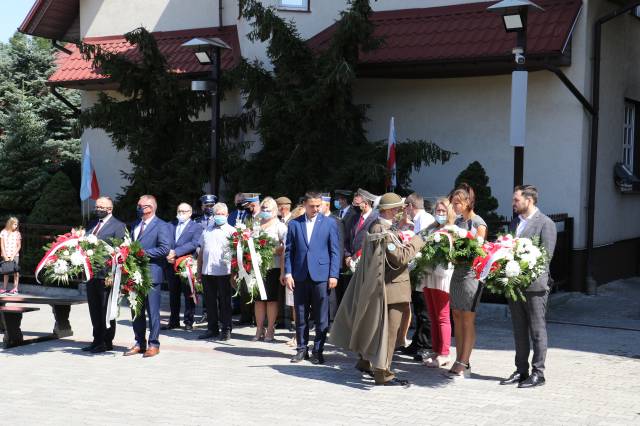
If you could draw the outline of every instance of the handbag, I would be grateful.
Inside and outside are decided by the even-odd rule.
[[[0,274],[4,275],[19,272],[19,267],[16,262],[12,260],[13,261],[4,261],[0,262]]]

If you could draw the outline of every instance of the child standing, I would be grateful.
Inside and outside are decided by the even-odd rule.
[[[18,294],[19,274],[19,254],[21,247],[21,235],[18,229],[19,224],[18,219],[14,217],[10,217],[7,221],[4,228],[0,233],[0,249],[3,262],[13,262],[15,267],[13,271],[14,280],[13,283],[13,289],[7,292],[7,288],[9,279],[9,273],[6,273],[3,278],[4,280],[2,289],[0,293],[13,295]]]

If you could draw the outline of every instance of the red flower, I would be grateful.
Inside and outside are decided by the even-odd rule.
[[[141,258],[145,255],[145,253],[144,248],[143,250],[142,248],[138,250],[135,255],[136,257]]]
[[[233,233],[232,236],[234,237],[238,237],[239,235],[239,234],[237,231]]]
[[[233,243],[234,247],[237,246],[238,242],[238,238],[233,238]]]
[[[119,249],[121,257],[125,260],[129,256],[130,248],[125,246],[121,246]]]
[[[490,273],[491,271],[492,273],[500,269],[501,269],[501,264],[498,262],[494,262],[496,263],[493,263],[490,269]]]
[[[244,266],[244,270],[245,268],[246,272],[250,272],[252,268],[251,269],[251,264],[249,263],[245,263]]]
[[[260,239],[259,241],[259,245],[262,247],[266,246],[267,242],[265,239]]]
[[[244,259],[247,260],[251,260],[251,256],[250,253],[245,253],[244,255]]]
[[[112,267],[113,263],[113,258],[108,258],[106,262],[106,264],[108,267]]]
[[[467,234],[466,238],[469,239],[474,239],[473,233],[472,235],[470,232],[467,232]]]

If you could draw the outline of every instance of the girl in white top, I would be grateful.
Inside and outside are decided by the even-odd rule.
[[[19,260],[19,254],[21,247],[21,235],[18,229],[19,224],[18,219],[14,217],[10,217],[7,221],[4,228],[0,233],[0,249],[3,262],[11,261],[15,262],[16,268],[14,274],[13,289],[7,293],[7,289],[9,277],[9,274],[4,275],[3,287],[0,293],[14,294],[18,294],[19,276],[18,268]]]

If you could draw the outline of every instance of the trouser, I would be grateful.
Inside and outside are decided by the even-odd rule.
[[[86,289],[88,306],[93,330],[93,344],[111,344],[114,338],[116,326],[116,320],[110,321],[109,328],[106,327],[106,311],[108,298],[110,293],[105,286],[104,279],[99,279],[95,278],[87,282]]]
[[[188,284],[182,281],[179,277],[172,273],[167,273],[170,297],[170,312],[169,325],[179,325],[180,321],[181,299],[184,296],[185,304],[183,320],[185,325],[192,325],[194,321],[195,302],[192,296],[190,288]]]
[[[516,369],[519,373],[524,374],[529,372],[529,353],[533,345],[532,370],[537,372],[543,376],[544,374],[547,345],[546,314],[548,295],[549,291],[538,291],[536,292],[525,292],[526,302],[519,301],[515,302],[510,299],[508,301],[511,313],[516,351],[515,358]]]
[[[347,289],[351,279],[353,275],[351,274],[340,273],[337,285],[335,289],[336,295],[336,303],[338,309]]]
[[[315,334],[313,352],[320,353],[323,351],[329,324],[329,291],[327,282],[317,282],[307,279],[307,280],[295,283],[294,292],[294,304],[296,312],[296,328],[297,348],[298,352],[307,350],[309,338],[309,317],[312,312],[315,328]]]
[[[435,353],[439,355],[449,355],[450,351],[451,337],[450,307],[449,302],[449,293],[437,289],[423,288],[425,302],[431,325],[430,327],[432,348]]]
[[[395,374],[391,370],[391,365],[396,344],[398,332],[401,324],[403,311],[407,308],[408,302],[400,303],[387,305],[388,317],[388,333],[387,350],[386,369],[380,369],[376,368],[374,371],[374,379],[377,384],[382,384],[395,378]]]
[[[431,348],[431,330],[430,332],[431,326],[429,317],[425,303],[423,293],[419,291],[412,291],[412,304],[415,321],[415,329],[412,338],[411,346],[420,349],[426,349]]]
[[[215,334],[219,334],[219,323],[221,323],[223,332],[230,332],[232,328],[232,304],[231,300],[232,292],[230,275],[216,276],[202,275],[204,295],[208,309],[208,330]]]
[[[254,304],[250,302],[251,296],[246,289],[246,286],[241,286],[240,291],[238,296],[240,301],[240,324],[252,324],[254,317]],[[208,309],[212,309],[209,306]]]
[[[141,349],[147,348],[146,331],[146,317],[148,314],[149,337],[148,342],[151,347],[159,347],[160,321],[161,287],[161,283],[153,283],[145,300],[144,306],[138,316],[133,321],[133,326],[136,343]]]

